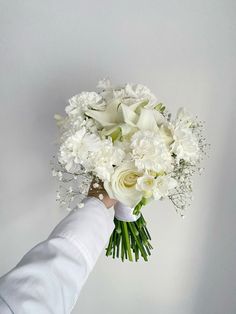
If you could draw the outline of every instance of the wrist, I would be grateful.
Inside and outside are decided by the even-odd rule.
[[[116,201],[116,200],[109,198],[109,196],[107,194],[105,195],[101,193],[97,193],[97,191],[93,190],[88,192],[88,197],[94,197],[100,200],[108,209],[115,205]]]
[[[108,208],[110,208],[116,204],[116,200],[115,199],[111,199],[108,195],[105,189],[104,188],[103,183],[102,181],[98,182],[94,179],[91,184],[88,192],[88,196],[91,196],[97,198],[104,203],[104,205]]]

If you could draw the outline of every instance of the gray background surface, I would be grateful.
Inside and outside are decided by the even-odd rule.
[[[93,90],[98,79],[109,76],[114,83],[131,82],[140,82],[150,87],[160,100],[169,106],[170,111],[175,112],[178,106],[184,105],[206,122],[206,134],[212,145],[210,157],[205,163],[206,170],[203,176],[195,179],[195,199],[184,220],[178,217],[170,203],[166,202],[151,203],[145,210],[155,249],[149,263],[129,264],[111,260],[102,256],[82,291],[79,301],[73,313],[134,314],[142,313],[157,314],[236,314],[236,292],[235,259],[236,255],[235,186],[235,72],[235,28],[236,6],[235,1],[225,0],[173,1],[116,1],[14,0],[0,0],[0,99],[1,103],[0,132],[0,272],[1,276],[17,263],[23,254],[39,241],[45,239],[54,226],[67,213],[59,209],[55,201],[56,183],[51,176],[49,162],[55,150],[54,142],[58,133],[53,118],[54,112],[63,113],[67,98],[83,90]]]

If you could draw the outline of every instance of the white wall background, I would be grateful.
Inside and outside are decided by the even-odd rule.
[[[122,0],[118,1],[42,0],[0,0],[0,100],[1,104],[0,137],[0,276],[14,266],[25,252],[38,242],[46,238],[53,227],[66,213],[58,209],[55,200],[56,183],[50,173],[49,161],[55,150],[54,143],[57,133],[53,118],[55,112],[63,113],[65,104],[69,97],[82,90],[93,90],[98,79],[108,76],[116,83],[127,82],[138,82],[148,85],[174,113],[179,105],[184,105],[206,122],[206,134],[212,145],[210,158],[205,162],[206,170],[204,175],[195,180],[195,199],[185,219],[179,218],[170,203],[153,203],[145,209],[155,249],[149,263],[130,264],[112,260],[102,256],[85,286],[78,303],[73,313],[134,314],[142,313],[157,314],[236,314],[236,266],[235,161],[235,100],[236,4],[234,0],[142,1]]]

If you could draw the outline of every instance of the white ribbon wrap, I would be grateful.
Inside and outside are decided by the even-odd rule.
[[[140,215],[134,215],[133,212],[134,208],[131,208],[125,205],[118,201],[117,201],[115,205],[114,204],[115,216],[116,218],[121,221],[129,222],[133,222],[139,219]]]

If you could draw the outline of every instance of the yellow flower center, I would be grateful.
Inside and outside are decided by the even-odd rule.
[[[124,176],[123,181],[125,187],[130,188],[128,187],[133,187],[136,183],[137,182],[138,174],[136,173],[128,173],[128,174]]]
[[[147,186],[152,186],[153,184],[153,178],[149,178],[151,179],[147,179],[146,178],[145,183]]]

